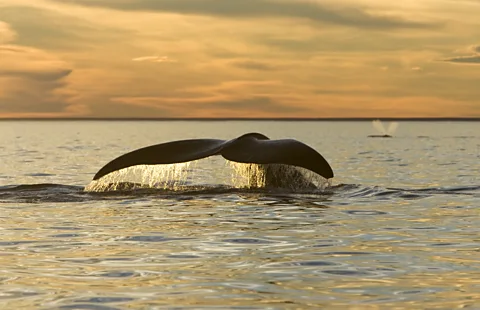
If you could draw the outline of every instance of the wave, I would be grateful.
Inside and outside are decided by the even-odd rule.
[[[187,186],[174,189],[154,188],[135,183],[124,182],[112,185],[111,189],[103,192],[87,192],[84,187],[80,186],[47,183],[33,184],[8,185],[0,187],[0,203],[5,202],[40,203],[100,201],[105,200],[122,200],[143,197],[183,200],[191,198],[207,198],[234,195],[261,195],[300,201],[316,200],[320,201],[334,197],[347,200],[364,199],[382,200],[403,199],[407,200],[414,199],[421,199],[435,195],[465,195],[480,197],[480,185],[417,188],[413,189],[403,188],[393,188],[377,186],[365,186],[357,184],[341,184],[327,187],[322,189],[303,191],[296,191],[285,189],[247,188],[239,188],[220,184]]]

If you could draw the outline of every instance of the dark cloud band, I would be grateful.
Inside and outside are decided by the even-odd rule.
[[[380,29],[405,28],[437,28],[438,24],[411,21],[398,18],[370,14],[358,8],[333,9],[313,2],[293,1],[253,0],[237,0],[231,1],[221,0],[109,0],[54,0],[58,2],[89,6],[103,7],[128,11],[153,11],[185,14],[214,16],[230,18],[262,18],[266,17],[306,19],[316,23],[333,24],[354,27]]]
[[[456,57],[443,60],[447,62],[457,63],[472,64],[476,64],[480,65],[480,55],[473,55],[475,56],[470,56]]]

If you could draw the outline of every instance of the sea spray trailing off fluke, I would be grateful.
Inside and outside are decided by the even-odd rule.
[[[125,191],[144,189],[155,189],[179,192],[181,191],[204,190],[208,188],[222,187],[251,189],[264,188],[281,188],[294,191],[311,191],[315,189],[323,189],[330,184],[328,180],[306,169],[280,164],[271,164],[267,165],[249,164],[227,161],[224,173],[217,174],[215,178],[211,176],[200,177],[202,184],[194,181],[198,177],[195,169],[189,169],[200,164],[196,161],[186,163],[163,165],[142,165],[116,171],[98,180],[93,181],[85,187],[85,191],[92,192]],[[288,183],[282,181],[288,179]]]
[[[185,163],[158,165],[139,165],[133,166],[128,169],[120,169],[109,174],[98,180],[94,180],[85,187],[85,191],[96,192],[123,190],[130,190],[144,188],[153,188],[177,190],[186,185],[189,174],[189,168],[194,162],[185,162]]]
[[[246,180],[239,182],[235,180],[234,185],[241,183],[244,187],[271,187],[296,189],[303,188],[308,189],[317,188],[326,182],[318,182],[318,178],[332,179],[334,175],[333,170],[321,154],[302,142],[292,139],[271,140],[267,137],[258,133],[250,133],[228,141],[216,139],[197,139],[174,141],[155,145],[135,150],[120,156],[108,163],[97,172],[91,184],[86,187],[86,191],[99,191],[121,189],[126,185],[121,185],[126,174],[125,168],[136,167],[144,172],[139,183],[129,183],[129,187],[146,187],[178,189],[187,184],[188,178],[188,163],[200,159],[216,155],[220,155],[234,164],[235,171]],[[153,168],[160,165],[161,169]]]
[[[328,184],[330,184],[328,180],[313,172],[303,168],[280,164],[271,164],[263,165],[239,163],[229,161],[230,166],[233,168],[232,179],[232,185],[238,188],[256,188],[273,187],[284,188],[296,191],[301,190],[324,189]]]

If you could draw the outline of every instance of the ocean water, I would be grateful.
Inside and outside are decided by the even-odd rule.
[[[367,138],[376,133],[370,122],[259,122],[236,121],[201,122],[3,121],[0,125],[0,262],[0,309],[7,309],[431,309],[480,309],[480,122],[400,122],[393,139]],[[85,192],[94,174],[111,159],[137,148],[174,140],[197,138],[231,139],[247,132],[260,132],[273,139],[293,138],[308,144],[320,152],[332,166],[335,176],[329,186],[310,192],[281,189],[247,189],[234,185],[239,175],[219,156],[192,163],[182,177],[198,186],[185,190],[146,189],[106,192]],[[160,172],[149,172],[152,178],[162,176]]]

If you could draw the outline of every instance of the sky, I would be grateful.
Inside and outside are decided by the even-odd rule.
[[[310,117],[315,118],[348,117],[480,117],[480,0],[409,0],[395,1],[373,0],[0,0],[0,118],[99,117],[103,118],[134,117],[162,118],[217,117]]]

